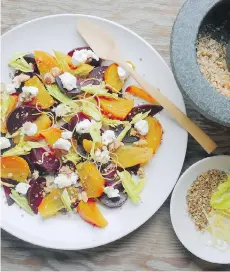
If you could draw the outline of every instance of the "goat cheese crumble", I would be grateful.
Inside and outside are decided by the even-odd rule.
[[[0,150],[8,148],[12,145],[11,144],[8,138],[4,137],[0,137]]]
[[[79,175],[75,172],[74,172],[70,174],[69,175],[60,173],[56,178],[55,176],[54,183],[58,188],[70,187],[69,186],[77,184],[78,176]]]
[[[53,112],[55,112],[56,116],[58,117],[62,117],[71,112],[71,110],[68,106],[63,103],[59,104],[55,109],[54,107]]]
[[[24,135],[32,136],[36,134],[38,129],[37,125],[35,123],[29,122],[25,122],[22,127],[22,133],[26,134]]]
[[[67,140],[72,138],[72,134],[74,134],[70,131],[66,131],[68,130],[64,131],[63,131],[61,135],[62,138]]]
[[[29,184],[22,182],[21,182],[17,184],[15,188],[16,191],[21,194],[25,195],[27,192],[30,186]]]
[[[59,76],[59,77],[61,80],[63,87],[69,91],[74,90],[72,89],[77,88],[77,81],[76,77],[75,77],[71,74],[67,72],[66,72]]]
[[[67,140],[62,138],[60,138],[53,144],[53,148],[57,149],[66,150],[64,151],[69,151],[71,147],[71,143]]]
[[[108,163],[110,161],[110,157],[108,149],[105,146],[101,149],[103,150],[98,149],[96,150],[94,155],[95,155],[94,157],[95,161],[100,162],[98,163],[104,164]]]
[[[26,87],[26,86],[22,88],[22,92],[19,96],[19,101],[24,102],[28,102],[32,100],[32,99],[38,95],[38,89],[39,88],[30,86]]]
[[[113,143],[116,139],[116,138],[115,134],[113,130],[106,130],[102,135],[102,142],[105,146],[106,145]]]
[[[81,49],[83,50],[75,50],[72,57],[72,63],[76,66],[80,64],[80,63],[84,63],[88,60],[87,59],[93,58],[91,59],[96,59],[98,62],[99,58],[92,50],[85,49]]]
[[[136,122],[134,126],[134,127],[138,132],[140,134],[144,136],[148,133],[149,129],[148,122],[145,120],[140,120]]]
[[[104,193],[110,198],[120,197],[119,192],[119,190],[114,188],[113,186],[108,186],[104,188]]]
[[[85,133],[89,133],[89,129],[91,125],[95,123],[95,121],[93,120],[89,121],[91,120],[86,119],[76,124],[75,129],[77,133],[81,134]]]

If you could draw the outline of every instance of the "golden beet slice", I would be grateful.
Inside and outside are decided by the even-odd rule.
[[[83,142],[83,146],[86,152],[90,153],[93,143],[91,140],[84,139]],[[103,144],[101,143],[96,143],[95,145],[95,149],[100,148],[104,147],[103,146]]]
[[[115,152],[116,153],[111,155],[115,163],[118,163],[121,167],[126,168],[134,166],[139,164],[143,164],[149,161],[152,157],[153,150],[152,148],[144,147],[124,146],[122,146]]]
[[[61,139],[62,130],[58,128],[49,128],[40,132],[40,135],[45,138],[46,142],[50,145],[53,145],[60,137]]]
[[[149,129],[147,136],[146,134],[147,147],[152,148],[153,152],[153,154],[155,154],[157,150],[161,143],[163,132],[162,126],[161,126],[160,122],[156,119],[150,116],[149,115],[146,119],[147,123],[148,121]]]
[[[120,92],[122,88],[124,85],[124,83],[120,78],[118,74],[118,65],[115,63],[113,63],[105,70],[104,75],[104,79],[108,88],[110,87],[111,91],[116,92]]]
[[[28,163],[23,158],[16,156],[11,156],[7,157],[3,157],[0,159],[1,167],[1,178],[9,178],[18,181],[23,182],[28,177],[30,173],[30,169]]]
[[[63,200],[62,202],[61,195],[64,189],[53,189],[50,194],[47,195],[42,201],[38,208],[38,210],[41,216],[44,217],[49,217],[53,216],[64,207]]]
[[[55,67],[58,67],[59,69],[59,65],[57,61],[53,56],[46,52],[42,51],[40,51],[36,50],[35,52],[34,50],[35,60],[38,67],[38,69],[42,78],[46,73],[50,72],[51,69]]]
[[[116,99],[109,99],[100,97],[100,104],[103,111],[103,112],[111,118],[115,119],[124,120],[128,114],[132,109],[134,105],[134,101],[133,100],[120,98]]]
[[[102,195],[104,190],[104,184],[105,182],[101,174],[94,163],[90,162],[85,162],[77,165],[77,168],[79,176],[85,191],[86,191],[88,198],[94,198],[98,197]]]
[[[96,204],[97,203],[93,201],[89,201],[86,203],[82,201],[81,200],[77,207],[77,211],[81,217],[83,219],[94,226],[100,227],[102,228],[108,225],[108,223],[106,219],[104,218]]]
[[[25,82],[25,86],[30,86],[39,88],[38,89],[38,94],[33,100],[31,104],[33,105],[37,105],[36,104],[40,106],[44,109],[50,108],[50,107],[54,105],[55,101],[52,97],[47,91],[44,85],[37,76],[33,76],[33,77],[29,79],[29,80]]]

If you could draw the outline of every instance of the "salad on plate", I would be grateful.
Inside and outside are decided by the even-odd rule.
[[[12,82],[1,85],[1,136],[0,140],[1,154],[1,184],[4,190],[8,205],[15,203],[31,215],[38,214],[44,218],[48,218],[60,213],[76,212],[86,221],[97,227],[105,227],[108,223],[101,212],[99,203],[109,208],[117,208],[122,206],[128,198],[135,204],[140,203],[141,199],[140,194],[146,184],[146,178],[143,166],[150,160],[156,152],[162,140],[163,128],[154,115],[163,109],[160,105],[140,87],[132,85],[124,87],[129,75],[115,63],[107,65],[87,46],[74,49],[67,54],[57,51],[52,55],[46,52],[36,50],[30,53],[17,53],[10,60],[9,65],[13,71]],[[134,96],[146,101],[140,105],[134,105]],[[128,61],[129,65],[134,69],[134,65]]]

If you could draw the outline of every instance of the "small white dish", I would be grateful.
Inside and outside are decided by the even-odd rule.
[[[187,192],[190,187],[196,178],[203,172],[213,169],[217,169],[226,171],[230,170],[230,156],[221,156],[216,156],[207,158],[197,162],[188,169],[183,174],[178,181],[173,191],[171,199],[170,211],[172,224],[175,232],[177,236],[183,245],[192,253],[198,257],[206,261],[214,263],[225,264],[230,264],[230,247],[225,251],[220,251],[217,249],[208,245],[211,239],[211,235],[207,232],[202,233],[202,232],[197,231],[193,222],[189,216],[187,211],[186,198]]]

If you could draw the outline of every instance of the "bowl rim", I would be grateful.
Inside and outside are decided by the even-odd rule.
[[[176,81],[185,96],[191,103],[194,107],[206,117],[211,120],[226,126],[230,127],[230,99],[218,92],[205,78],[202,74],[198,62],[197,64],[196,47],[197,34],[199,33],[200,26],[204,18],[212,8],[223,0],[207,0],[199,1],[187,0],[181,9],[174,23],[172,30],[170,43],[171,63],[173,73]],[[193,10],[200,11],[198,12],[193,12]],[[190,66],[190,70],[186,68]]]

